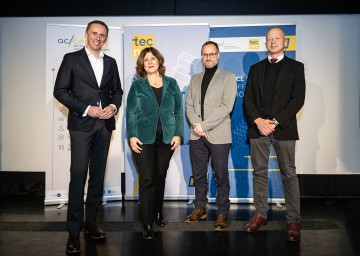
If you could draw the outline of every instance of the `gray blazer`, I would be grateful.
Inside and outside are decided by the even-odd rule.
[[[193,123],[200,123],[203,130],[209,134],[208,141],[213,144],[224,144],[232,142],[231,133],[231,125],[230,114],[233,109],[237,91],[236,75],[218,68],[210,82],[206,94],[204,102],[204,122],[201,118],[201,86],[204,74],[204,72],[197,74],[192,77],[187,91],[185,104],[186,116],[191,126]],[[191,128],[190,136],[190,140],[196,140],[200,138]]]

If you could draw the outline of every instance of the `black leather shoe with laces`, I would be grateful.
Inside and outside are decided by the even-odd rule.
[[[161,227],[163,227],[167,224],[162,214],[163,213],[156,213],[154,217],[154,220],[155,224]]]
[[[83,227],[84,229],[84,233],[86,234],[88,234],[92,237],[91,238],[98,240],[96,239],[101,239],[105,238],[105,232],[99,228],[96,224],[92,224],[87,222],[85,222]]]
[[[66,248],[66,253],[69,254],[79,254],[80,252],[80,241],[79,236],[75,236],[69,235]]]
[[[143,229],[142,235],[144,239],[150,240],[154,239],[154,235],[152,226],[150,225],[145,225],[144,224]]]

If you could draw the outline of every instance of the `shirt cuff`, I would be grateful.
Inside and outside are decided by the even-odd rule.
[[[117,112],[117,107],[113,104],[109,104],[113,107],[114,111],[114,116]]]
[[[89,112],[90,104],[86,109],[82,116],[83,117],[87,116],[88,110]]]
[[[274,117],[272,120],[277,127],[279,124],[279,123]]]

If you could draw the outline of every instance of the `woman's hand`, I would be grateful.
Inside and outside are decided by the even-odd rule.
[[[137,153],[141,153],[142,148],[139,146],[144,144],[136,137],[131,137],[129,141],[131,149],[135,152]]]
[[[173,150],[174,150],[178,147],[180,146],[181,141],[181,137],[179,136],[174,136],[171,142],[172,147],[170,148]]]

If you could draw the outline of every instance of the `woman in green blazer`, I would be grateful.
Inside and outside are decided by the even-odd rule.
[[[182,101],[182,95],[179,87],[175,79],[165,75],[164,57],[158,50],[152,47],[149,47],[142,50],[137,60],[136,72],[139,79],[133,81],[127,97],[126,112],[126,124],[127,136],[139,174],[139,188],[140,210],[143,226],[143,237],[146,239],[153,239],[154,235],[152,225],[153,222],[162,227],[166,225],[162,211],[165,186],[165,181],[170,161],[175,149],[180,146],[181,140],[184,130],[184,125]]]

